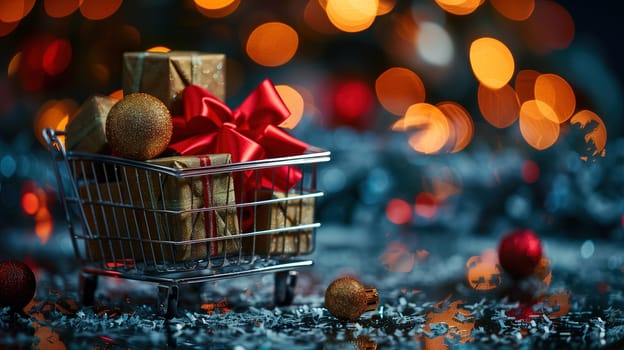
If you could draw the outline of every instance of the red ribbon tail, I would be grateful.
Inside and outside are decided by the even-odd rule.
[[[299,140],[277,126],[272,125],[268,125],[262,130],[261,130],[252,137],[265,149],[266,156],[270,158],[283,157],[303,154],[310,146],[306,143]]]
[[[260,175],[261,179],[260,186],[266,189],[270,189],[277,192],[283,192],[285,193],[291,190],[295,184],[299,182],[304,177],[301,171],[295,167],[291,166],[276,167],[278,168],[260,170]]]
[[[202,184],[204,211],[203,213],[204,217],[204,228],[207,238],[213,238],[218,236],[216,214],[214,210],[213,189],[212,177],[208,175],[201,177]],[[218,242],[209,241],[208,244],[208,253],[213,256],[219,254],[219,249]],[[208,166],[212,163],[208,156],[202,156],[199,158],[201,166]]]

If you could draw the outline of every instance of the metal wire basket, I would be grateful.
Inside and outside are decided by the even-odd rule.
[[[93,304],[98,276],[111,276],[156,283],[159,289],[159,311],[169,317],[177,314],[179,285],[260,273],[275,273],[274,301],[278,305],[290,304],[293,300],[297,269],[313,265],[313,260],[303,258],[314,251],[316,229],[321,224],[314,219],[314,202],[324,194],[316,188],[317,164],[331,160],[329,151],[312,148],[302,155],[230,164],[228,155],[219,155],[165,158],[144,162],[103,155],[67,151],[61,139],[65,132],[45,128],[43,135],[51,152],[61,200],[76,256],[81,265],[80,288],[82,304]]]

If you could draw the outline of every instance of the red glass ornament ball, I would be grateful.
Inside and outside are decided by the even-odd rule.
[[[531,229],[518,229],[510,232],[503,237],[499,244],[498,250],[499,256],[499,261],[502,268],[512,277],[518,279],[526,278],[534,272],[542,257],[542,244],[540,239]]]
[[[36,288],[36,280],[33,272],[26,264],[18,260],[5,260],[0,263],[0,307],[10,307],[16,310],[21,310],[31,301],[34,296]]]

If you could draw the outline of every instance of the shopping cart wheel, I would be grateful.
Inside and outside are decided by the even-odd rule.
[[[160,314],[164,315],[168,319],[170,319],[177,316],[178,312],[179,286],[174,284],[175,285],[159,285],[159,296],[158,305]]]
[[[275,273],[275,283],[274,298],[274,302],[276,306],[283,306],[290,305],[294,298],[295,294],[295,290],[297,279],[297,271],[281,271]]]
[[[95,301],[95,293],[97,288],[98,280],[98,276],[84,272],[81,272],[79,278],[79,299],[80,303],[84,306],[92,306]]]

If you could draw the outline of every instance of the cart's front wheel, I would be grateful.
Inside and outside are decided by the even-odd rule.
[[[289,305],[293,302],[295,294],[295,289],[297,281],[297,271],[281,271],[275,273],[275,283],[274,298],[274,302],[276,306],[285,306]]]
[[[79,299],[80,303],[84,306],[92,306],[95,301],[95,293],[97,288],[98,280],[98,276],[84,272],[81,272],[79,278]]]

